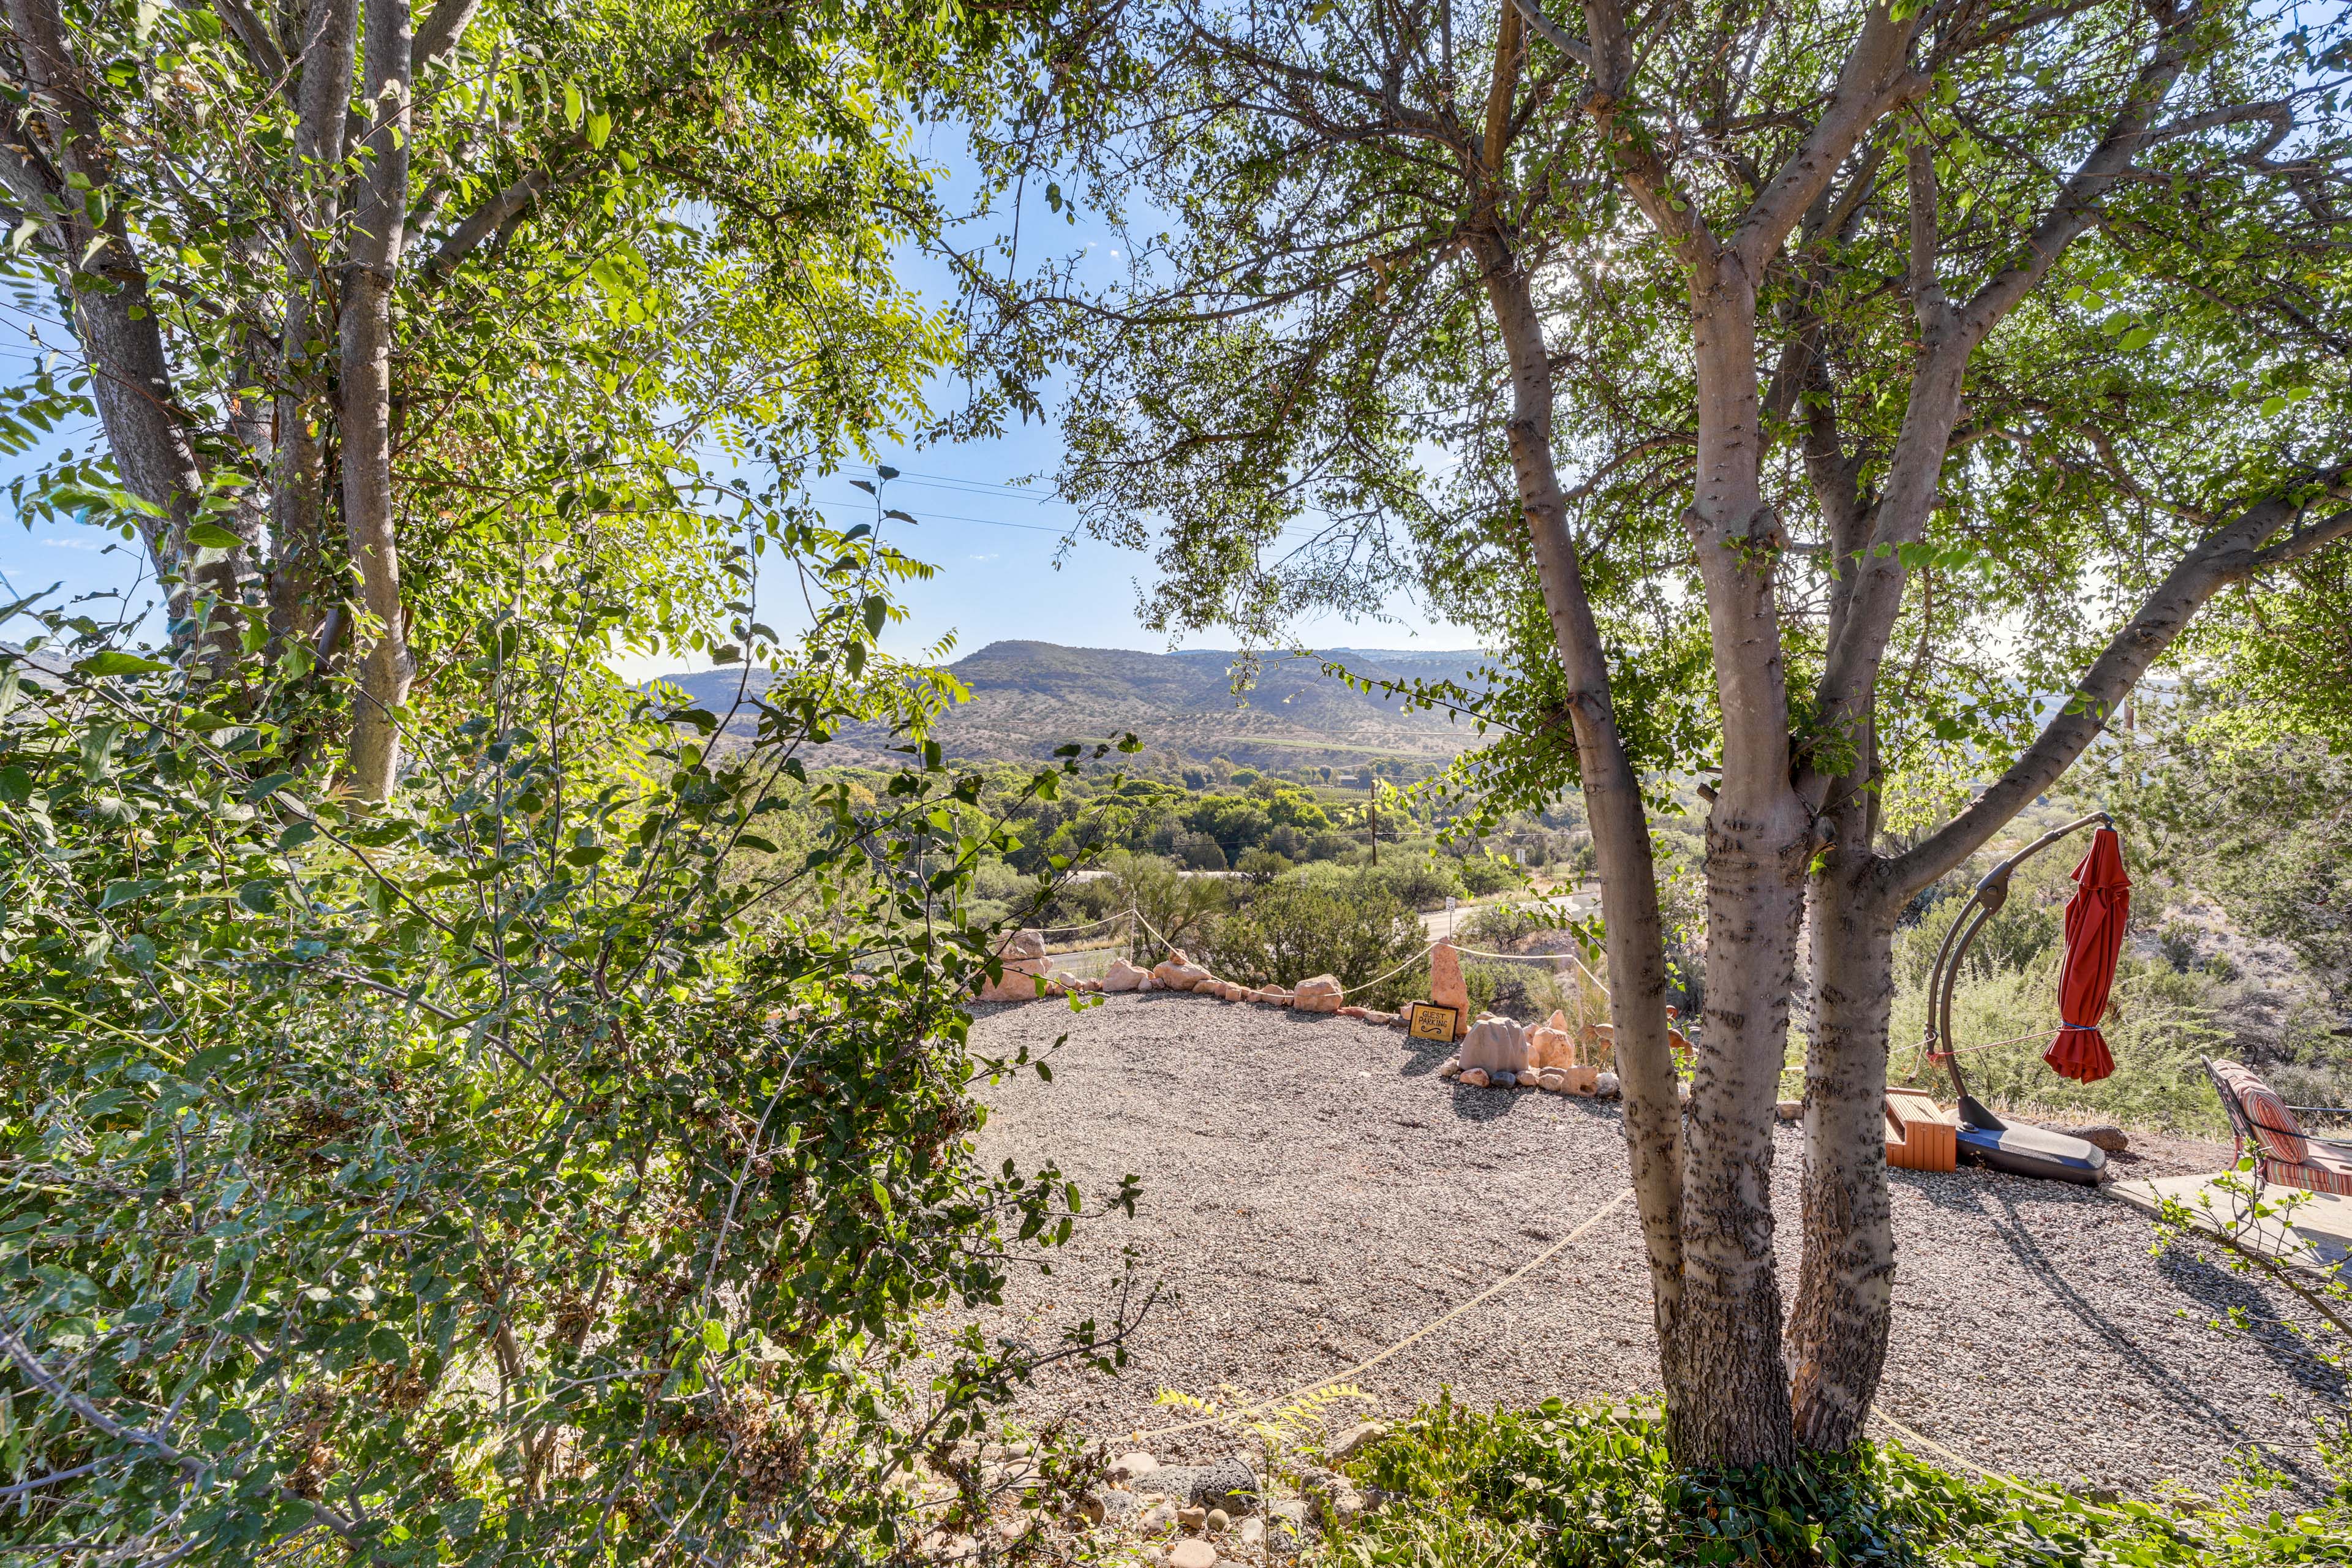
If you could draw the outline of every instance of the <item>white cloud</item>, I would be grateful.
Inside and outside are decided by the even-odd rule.
[[[995,560],[1000,558],[998,553],[992,552],[984,554],[971,554],[967,558],[975,562],[987,562]]]
[[[80,539],[46,538],[39,542],[44,546],[82,551],[100,551],[107,547],[102,542]]]

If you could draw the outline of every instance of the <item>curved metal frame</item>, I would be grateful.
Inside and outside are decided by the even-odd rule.
[[[2050,832],[1993,868],[1983,877],[1946,934],[1931,973],[1927,1000],[1927,1021],[1922,1047],[1931,1059],[1941,1059],[1946,1067],[1957,1097],[1966,1100],[1968,1094],[1955,1052],[1937,1050],[1937,1044],[1950,1039],[1952,1032],[1950,1014],[1952,989],[1962,958],[1986,921],[2006,904],[2011,875],[2020,865],[2056,842],[2088,826],[2115,826],[2111,815],[2101,810]]]

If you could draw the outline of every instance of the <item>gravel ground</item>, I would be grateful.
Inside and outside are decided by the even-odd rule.
[[[996,1089],[981,1151],[989,1162],[1056,1160],[1093,1200],[1131,1172],[1143,1178],[1137,1217],[1098,1216],[1055,1258],[1052,1276],[1019,1273],[986,1328],[1050,1344],[1061,1324],[1111,1310],[1130,1254],[1138,1281],[1161,1288],[1118,1377],[1049,1371],[1023,1400],[1030,1419],[1067,1414],[1116,1446],[1141,1432],[1161,1456],[1197,1458],[1233,1446],[1212,1431],[1150,1436],[1186,1416],[1153,1403],[1163,1387],[1237,1405],[1344,1372],[1520,1267],[1610,1201],[1626,1184],[1626,1160],[1615,1106],[1543,1094],[1465,1089],[1435,1079],[1443,1050],[1416,1049],[1396,1030],[1179,995],[1117,996],[1080,1016],[1047,1003],[977,1009],[974,1043],[992,1053],[1066,1036],[1048,1086],[1031,1077]],[[2345,1383],[2274,1326],[2292,1298],[2252,1287],[2196,1251],[2152,1258],[2148,1221],[2118,1201],[2082,1188],[1966,1170],[1949,1176],[1894,1173],[1898,1261],[1895,1325],[1879,1403],[1901,1422],[1985,1465],[2144,1495],[2174,1482],[2210,1495],[2231,1478],[2231,1453],[2258,1444],[2307,1491],[2322,1484],[2309,1459],[2313,1417],[2344,1409]],[[1629,1200],[1545,1266],[1454,1323],[1355,1378],[1383,1411],[1403,1411],[1451,1386],[1457,1400],[1480,1406],[1634,1395],[1657,1387],[1646,1275]],[[1776,1172],[1784,1289],[1796,1279],[1798,1137],[1782,1130]],[[2218,1166],[2226,1151],[2169,1139],[2127,1175]],[[2232,1305],[2252,1314],[2252,1332],[2207,1326]]]

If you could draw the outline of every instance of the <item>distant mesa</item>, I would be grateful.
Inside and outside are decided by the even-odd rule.
[[[1215,757],[1263,768],[1360,765],[1381,757],[1440,762],[1478,742],[1472,725],[1442,710],[1412,710],[1387,693],[1355,691],[1308,658],[1270,655],[1262,659],[1255,683],[1237,699],[1228,673],[1238,655],[1222,650],[1190,650],[1169,654],[1066,647],[1040,641],[993,642],[948,667],[972,694],[943,719],[937,735],[950,755],[971,760],[1022,760],[1049,756],[1060,744],[1105,741],[1132,730],[1151,752],[1203,761]],[[1486,658],[1475,649],[1438,652],[1333,647],[1319,654],[1357,676],[1378,680],[1466,680]],[[715,713],[726,713],[746,678],[739,668],[662,677]],[[845,765],[888,760],[889,733],[877,725],[847,729],[822,752],[824,763]],[[747,709],[729,728],[750,735],[758,717]],[[751,690],[764,689],[764,671],[751,671]]]

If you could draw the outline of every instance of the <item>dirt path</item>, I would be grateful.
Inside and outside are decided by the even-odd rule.
[[[1099,1218],[1057,1259],[1054,1277],[1019,1276],[987,1327],[1050,1344],[1064,1323],[1107,1310],[1132,1247],[1138,1279],[1163,1287],[1121,1377],[1052,1373],[1024,1402],[1034,1418],[1069,1411],[1107,1438],[1172,1426],[1185,1415],[1152,1404],[1161,1387],[1241,1403],[1343,1372],[1520,1267],[1607,1203],[1626,1183],[1616,1108],[1559,1097],[1463,1089],[1434,1079],[1442,1051],[1414,1051],[1397,1031],[1181,995],[1117,997],[1078,1016],[1052,1003],[982,1009],[974,1040],[992,1051],[1067,1035],[1049,1086],[1030,1079],[998,1090],[981,1147],[988,1161],[1056,1159],[1093,1200],[1131,1171],[1144,1181],[1137,1218]],[[2081,1189],[1966,1170],[1950,1177],[1896,1173],[1897,1310],[1881,1407],[1926,1435],[1985,1464],[2143,1494],[2168,1480],[2210,1494],[2231,1478],[2231,1451],[2255,1443],[2311,1486],[2311,1417],[2343,1406],[2344,1383],[2273,1324],[2289,1305],[2190,1252],[2152,1259],[2147,1222],[2120,1202]],[[1451,1385],[1457,1399],[1483,1405],[1635,1395],[1657,1386],[1646,1273],[1628,1203],[1520,1284],[1357,1379],[1381,1407],[1402,1411]],[[1797,1134],[1782,1132],[1776,1174],[1784,1286],[1795,1280]],[[1155,1441],[1162,1453],[1203,1454],[1231,1442],[1201,1432]],[[2206,1326],[2235,1305],[2256,1320],[2250,1333]]]

